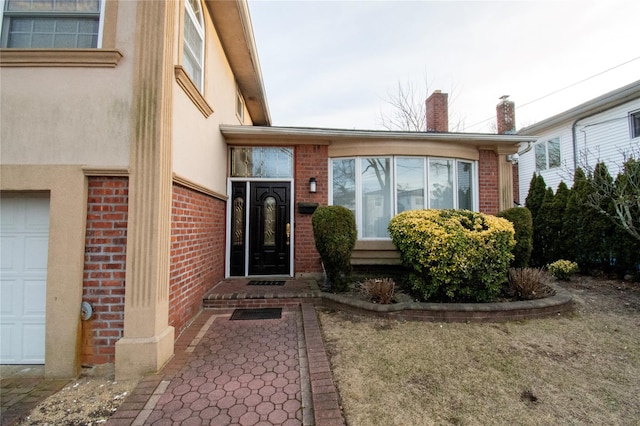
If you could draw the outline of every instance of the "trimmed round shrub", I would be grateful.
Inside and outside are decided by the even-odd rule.
[[[324,265],[326,275],[333,291],[347,291],[351,268],[351,254],[356,242],[357,234],[355,219],[353,212],[343,206],[323,206],[317,208],[312,217],[312,222],[315,244]]]
[[[547,267],[550,273],[556,278],[560,280],[568,281],[572,275],[578,272],[578,267],[577,263],[567,260],[562,259],[554,262],[548,265]]]
[[[515,207],[499,212],[496,216],[509,220],[514,225],[516,245],[513,249],[514,258],[510,266],[516,268],[524,268],[528,266],[533,246],[533,225],[532,216],[530,210],[525,207]]]
[[[410,271],[409,279],[412,287],[424,300],[469,301],[483,302],[492,300],[500,293],[503,284],[507,282],[508,267],[513,258],[512,249],[515,245],[513,225],[508,220],[465,210],[441,210],[430,209],[406,211],[390,220],[389,229],[393,242],[400,252],[403,263]]]

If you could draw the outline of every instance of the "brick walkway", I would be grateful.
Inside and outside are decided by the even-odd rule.
[[[109,426],[134,425],[313,425],[323,426],[344,425],[338,402],[337,393],[331,375],[314,308],[311,304],[303,302],[301,306],[283,308],[281,319],[229,321],[232,310],[205,310],[176,342],[174,359],[158,374],[147,376],[107,422]]]

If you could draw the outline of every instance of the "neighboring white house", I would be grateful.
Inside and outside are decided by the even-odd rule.
[[[555,191],[562,180],[570,187],[573,182],[573,173],[578,166],[584,169],[592,169],[600,161],[605,162],[612,177],[617,177],[625,158],[632,152],[640,153],[640,80],[639,80],[518,131],[518,135],[539,137],[535,143],[521,145],[518,162],[520,203],[524,203],[529,190],[529,185],[534,172],[541,174],[547,185]]]

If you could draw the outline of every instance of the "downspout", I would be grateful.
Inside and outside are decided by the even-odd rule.
[[[598,111],[588,115],[580,117],[575,120],[572,125],[572,133],[573,153],[574,165],[573,170],[574,174],[578,166],[578,144],[576,132],[577,124],[581,121],[586,119],[597,115],[601,113],[607,109],[600,109]]]

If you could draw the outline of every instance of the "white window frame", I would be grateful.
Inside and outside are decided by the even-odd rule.
[[[189,19],[194,26],[201,39],[201,47],[200,52],[194,52],[187,42],[184,32],[186,28],[186,24],[183,29],[183,58],[188,55],[187,50],[193,56],[197,56],[197,58],[200,62],[200,78],[198,82],[185,68],[186,74],[190,77],[198,90],[202,93],[204,92],[205,54],[205,37],[204,18],[202,4],[200,0],[195,0],[199,7],[199,12],[200,18],[199,20],[192,8],[190,0],[184,0],[185,7],[184,8],[185,13],[184,20]]]
[[[245,105],[244,100],[242,96],[242,94],[239,88],[236,83],[236,115],[241,125],[242,124],[244,123],[244,111]]]
[[[561,138],[558,136],[554,136],[556,137],[547,138],[543,141],[537,142],[534,149],[534,161],[536,172],[542,172],[542,171],[558,169],[562,166],[562,149]],[[550,166],[549,147],[549,143],[557,141],[558,145],[559,155],[559,162],[557,166]],[[538,168],[537,153],[536,151],[538,146],[544,146],[545,154],[545,168]]]
[[[639,128],[637,135],[635,132],[635,120],[640,121],[640,110],[636,110],[629,113],[629,130],[630,138],[632,139],[636,139],[640,138],[640,130]]]
[[[458,158],[422,156],[388,155],[386,156],[364,156],[336,157],[328,159],[329,199],[329,205],[333,205],[333,166],[332,162],[335,160],[354,160],[355,164],[355,216],[359,240],[390,240],[390,237],[363,237],[363,217],[362,184],[361,178],[362,174],[361,160],[368,158],[389,158],[392,170],[390,175],[392,192],[391,197],[391,206],[390,217],[392,218],[398,214],[397,207],[398,195],[396,186],[397,178],[397,159],[413,159],[418,158],[423,160],[423,168],[424,208],[430,208],[429,185],[429,159],[449,160],[453,161],[453,186],[454,190],[453,199],[453,209],[458,209],[458,168],[459,162],[471,164],[472,206],[472,211],[478,211],[479,201],[479,189],[478,166],[477,160],[471,160],[463,158]]]
[[[104,31],[104,25],[105,9],[107,0],[99,0],[98,32],[97,36],[96,49],[102,48],[102,42]],[[8,42],[8,34],[4,35],[5,10],[6,0],[0,0],[0,43],[2,43],[0,47],[5,48],[4,44]],[[69,15],[69,13],[59,12],[48,12],[39,12],[36,14],[45,16],[49,15],[53,17],[64,15]]]

